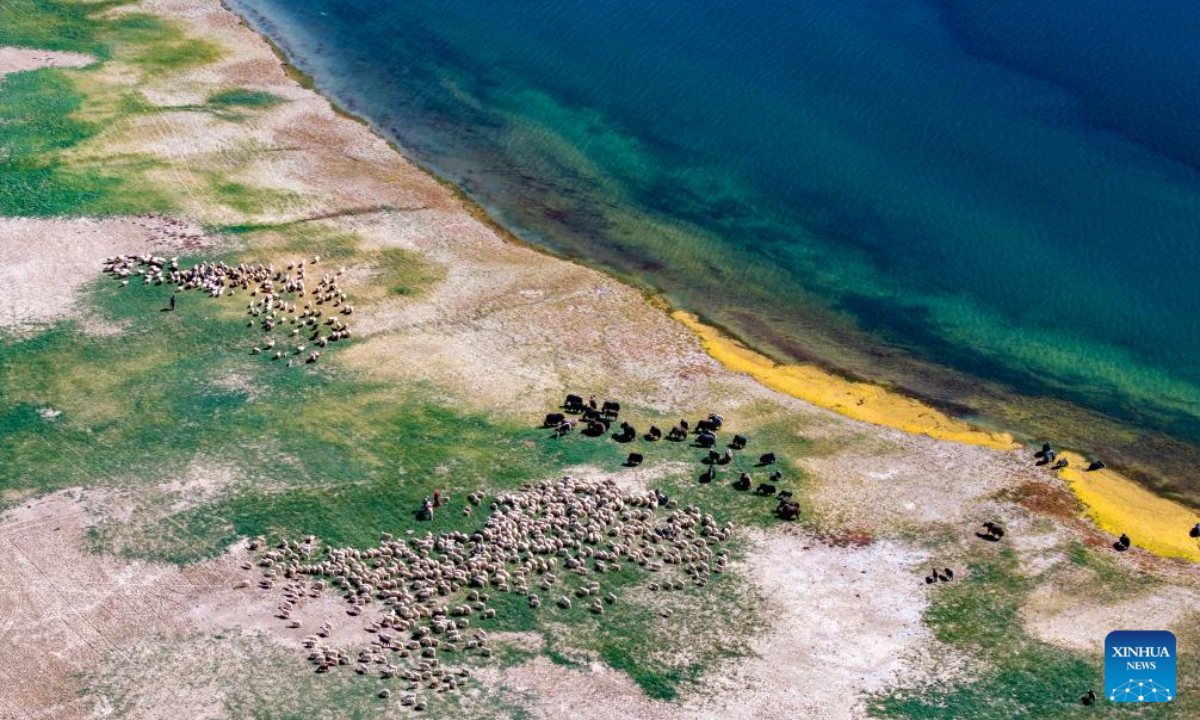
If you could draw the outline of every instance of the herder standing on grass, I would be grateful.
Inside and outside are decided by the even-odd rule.
[[[176,307],[177,299],[176,295],[172,294],[170,298],[170,302],[169,303],[171,311],[175,311]]]

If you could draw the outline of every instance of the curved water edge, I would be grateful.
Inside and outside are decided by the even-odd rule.
[[[444,153],[452,148],[411,147],[397,130],[397,118],[378,117],[346,88],[330,85],[325,78],[339,76],[318,60],[331,52],[322,43],[304,39],[306,30],[253,10],[266,0],[228,0],[250,25],[274,42],[284,59],[321,78],[313,84],[344,109],[361,119],[436,176],[460,183],[470,201],[480,204],[505,233],[598,267],[661,294],[675,307],[696,309],[763,353],[747,349],[770,363],[778,359],[793,382],[797,366],[833,378],[844,374],[882,381],[902,392],[884,392],[874,385],[853,383],[860,388],[871,388],[896,406],[881,414],[881,423],[923,433],[889,414],[900,409],[939,407],[947,429],[961,425],[967,429],[942,435],[959,441],[975,432],[1002,438],[1003,434],[977,430],[955,415],[983,416],[992,426],[1021,428],[1021,437],[1044,436],[1100,454],[1138,480],[1176,498],[1195,502],[1194,488],[1183,471],[1200,458],[1194,445],[1159,431],[1139,429],[1133,421],[1138,413],[1101,413],[1081,406],[1049,385],[1039,388],[1000,363],[976,351],[966,364],[978,374],[929,362],[907,352],[912,344],[884,337],[900,328],[916,336],[930,332],[902,316],[914,307],[892,295],[845,297],[837,308],[811,301],[764,313],[761,287],[785,288],[790,296],[803,297],[812,293],[787,275],[768,266],[749,264],[759,276],[754,289],[726,292],[717,303],[703,281],[694,286],[661,275],[664,261],[679,261],[686,265],[719,262],[728,249],[693,225],[681,231],[646,215],[619,223],[622,227],[664,233],[691,244],[683,256],[627,243],[593,243],[584,256],[577,245],[561,244],[547,229],[530,228],[529,212],[541,213],[566,226],[566,235],[590,235],[588,223],[553,217],[562,196],[518,193],[518,210],[487,201],[490,177],[482,179],[470,169],[471,158],[455,158]],[[1044,354],[1065,367],[1081,353],[1055,346],[1076,347],[1083,339],[1050,336],[1032,343],[1015,335],[1000,344],[1010,356],[1031,361]],[[1175,380],[1147,367],[1134,374],[1129,398],[1148,402]],[[971,331],[952,319],[967,309],[967,316],[984,313],[984,307],[950,306],[938,324]],[[924,337],[922,343],[952,355],[961,351],[944,338]],[[870,314],[883,324],[878,328],[863,327],[863,313],[852,312],[854,303],[872,306]],[[1162,395],[1177,398],[1176,409],[1194,419],[1189,392]],[[1098,372],[1122,373],[1120,362],[1098,359]],[[1153,425],[1171,425],[1169,404],[1150,409],[1161,416]],[[803,344],[780,327],[805,331]],[[1013,385],[1035,391],[1031,395],[1015,395]],[[620,143],[622,136],[611,134],[601,140]],[[626,148],[627,159],[636,157],[638,148]],[[525,175],[524,181],[537,186],[539,178]],[[482,134],[494,130],[483,122]],[[297,47],[317,51],[298,54]],[[559,137],[557,151],[566,152]],[[813,361],[799,366],[794,360]]]
[[[729,369],[749,375],[767,387],[863,422],[881,425],[942,440],[1002,450],[1016,450],[1024,448],[1011,434],[985,430],[916,400],[874,385],[844,378],[813,365],[777,363],[701,322],[695,315],[679,310],[671,315],[699,335],[706,352]],[[1188,530],[1196,523],[1196,515],[1190,508],[1152,493],[1111,468],[1086,471],[1089,461],[1077,452],[1065,451],[1058,454],[1070,464],[1057,472],[1083,504],[1096,526],[1116,536],[1133,531],[1138,546],[1159,555],[1200,562],[1200,543],[1189,537]]]

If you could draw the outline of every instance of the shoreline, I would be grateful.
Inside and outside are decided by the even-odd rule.
[[[1014,451],[1027,447],[1008,432],[984,430],[917,399],[870,382],[847,379],[817,364],[780,364],[738,339],[702,322],[693,311],[673,306],[663,294],[635,279],[621,276],[578,257],[567,257],[523,238],[499,222],[459,184],[442,176],[414,157],[367,118],[344,108],[317,87],[316,79],[293,63],[286,50],[266,33],[259,30],[228,0],[219,3],[269,46],[288,76],[304,87],[322,96],[336,113],[361,124],[419,170],[448,190],[471,216],[509,243],[607,275],[638,290],[649,304],[689,329],[700,341],[705,352],[730,371],[744,374],[770,389],[857,420],[939,440],[1003,451]],[[1138,546],[1164,557],[1176,557],[1200,563],[1200,544],[1187,537],[1188,517],[1194,524],[1197,513],[1184,504],[1162,497],[1111,468],[1085,475],[1077,468],[1086,461],[1078,454],[1069,450],[1062,452],[1074,465],[1057,473],[1084,507],[1089,518],[1100,528],[1116,536],[1135,526]]]
[[[671,315],[698,335],[706,352],[728,369],[749,375],[769,388],[862,422],[879,425],[944,441],[973,445],[1001,451],[1015,451],[1028,447],[1016,441],[1011,434],[985,431],[912,398],[869,383],[844,379],[815,365],[780,364],[700,321],[695,314],[677,309]],[[1133,532],[1137,546],[1164,557],[1171,557],[1200,562],[1200,544],[1186,534],[1196,520],[1192,509],[1150,491],[1113,469],[1084,472],[1089,460],[1069,449],[1060,452],[1071,464],[1055,473],[1086,508],[1086,513],[1097,527],[1115,536]]]

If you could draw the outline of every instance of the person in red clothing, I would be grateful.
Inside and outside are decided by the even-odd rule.
[[[441,505],[440,495],[440,491],[436,490],[435,489],[433,497],[433,507],[440,507]]]

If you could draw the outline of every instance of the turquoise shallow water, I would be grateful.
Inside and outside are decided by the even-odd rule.
[[[1189,0],[1063,0],[1050,4],[1021,0],[740,0],[504,0],[231,0],[236,9],[275,40],[324,92],[398,141],[412,157],[462,185],[503,223],[530,240],[645,283],[780,358],[815,359],[852,373],[892,383],[990,422],[1102,451],[1169,490],[1195,498],[1188,468],[1200,459],[1200,244],[1200,14]]]

